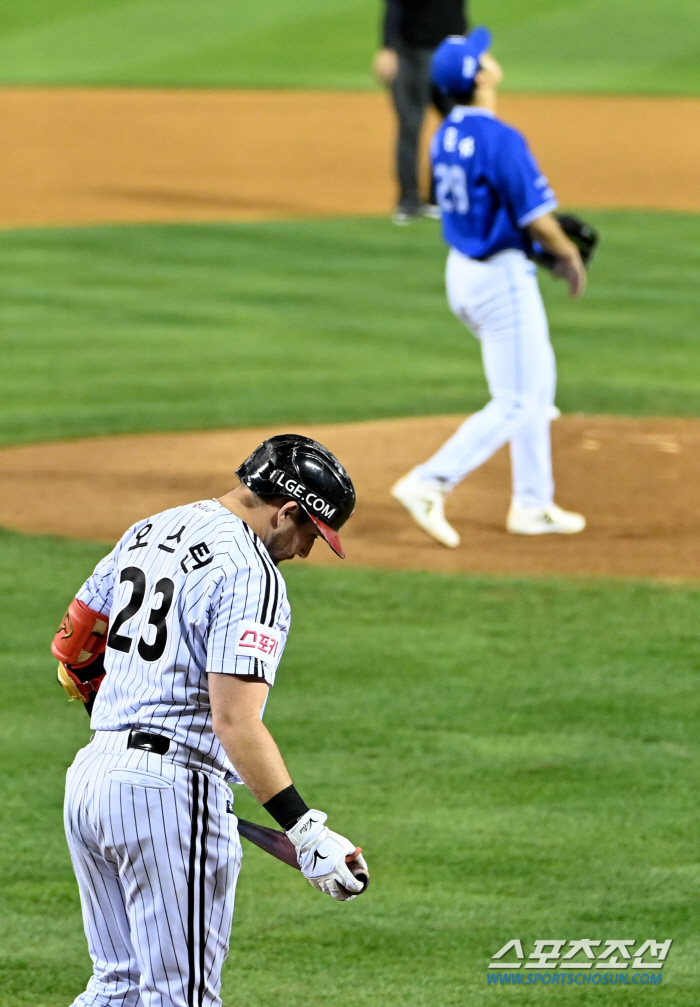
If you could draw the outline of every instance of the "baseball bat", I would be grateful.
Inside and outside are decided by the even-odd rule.
[[[301,870],[297,860],[296,849],[285,833],[239,818],[238,823],[239,834],[266,852],[293,868]],[[362,894],[369,885],[369,874],[365,869],[353,863],[354,859],[362,850],[358,847],[354,852],[346,856],[346,862],[354,876],[363,883]],[[347,892],[348,895],[356,893]]]

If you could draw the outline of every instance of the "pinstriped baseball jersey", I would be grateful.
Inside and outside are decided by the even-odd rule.
[[[245,523],[214,499],[170,509],[138,523],[128,530],[110,554],[103,559],[76,596],[91,608],[110,617],[110,625],[105,660],[106,675],[95,702],[90,725],[94,730],[115,731],[136,727],[166,736],[210,758],[233,779],[239,779],[213,731],[206,676],[210,672],[253,677],[272,685],[289,630],[290,611],[283,579],[258,536]]]

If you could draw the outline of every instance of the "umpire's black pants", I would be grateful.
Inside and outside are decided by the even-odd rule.
[[[398,130],[396,150],[396,167],[399,186],[399,206],[409,212],[417,212],[422,202],[419,193],[418,182],[419,174],[418,159],[420,135],[426,108],[432,99],[441,115],[447,115],[454,103],[431,85],[430,64],[434,49],[415,47],[401,41],[397,47],[399,59],[398,72],[392,87],[393,100],[398,119]]]

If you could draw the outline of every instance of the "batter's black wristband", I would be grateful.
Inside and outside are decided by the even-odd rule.
[[[294,785],[290,785],[274,796],[262,806],[286,832],[291,829],[302,816],[310,810],[298,793]]]

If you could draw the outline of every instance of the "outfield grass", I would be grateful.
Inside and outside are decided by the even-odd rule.
[[[489,957],[511,937],[522,938],[528,954],[535,938],[675,939],[654,1003],[695,1007],[700,993],[698,954],[698,668],[700,664],[699,588],[637,584],[463,578],[343,569],[291,567],[287,574],[294,613],[293,632],[266,715],[306,799],[332,811],[331,824],[364,845],[374,875],[368,896],[343,907],[324,899],[286,868],[247,846],[232,951],[225,977],[226,1007],[310,1007],[409,1004],[413,1007],[480,1007],[497,995],[485,982]],[[64,1007],[81,988],[89,972],[77,897],[61,827],[61,789],[65,769],[88,735],[87,717],[56,686],[48,644],[66,602],[104,550],[94,545],[0,533],[0,615],[6,630],[0,643],[2,844],[0,1006]],[[518,1003],[601,1003],[600,990],[537,988],[519,990]],[[646,994],[633,987],[614,989],[614,1003],[637,1005]],[[267,820],[241,788],[236,789],[238,813]]]
[[[6,0],[0,9],[0,83],[99,84],[367,89],[375,86],[369,70],[372,53],[377,45],[381,0],[337,0],[332,6],[322,0],[258,0],[255,4],[234,0],[137,0]],[[600,0],[471,0],[472,22],[489,24],[495,32],[494,50],[507,67],[506,87],[515,90],[696,94],[700,92],[700,6],[693,0]]]
[[[460,412],[479,408],[487,398],[477,343],[448,312],[443,287],[444,249],[433,221],[398,230],[383,218],[234,225],[108,227],[67,230],[31,230],[0,233],[0,348],[2,353],[0,443],[133,431],[178,430],[270,423],[298,423]],[[604,235],[585,300],[570,303],[561,284],[542,276],[559,367],[559,406],[566,411],[642,414],[697,415],[700,391],[699,314],[700,217],[687,214],[589,213]]]

